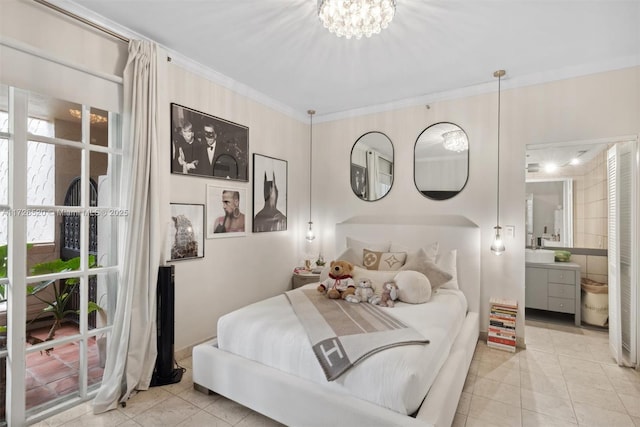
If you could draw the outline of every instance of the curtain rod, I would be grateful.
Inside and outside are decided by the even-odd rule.
[[[33,0],[33,1],[56,11],[69,17],[81,22],[85,24],[109,35],[125,43],[129,43],[130,40],[126,37],[87,19],[62,8],[49,2],[45,0]]]

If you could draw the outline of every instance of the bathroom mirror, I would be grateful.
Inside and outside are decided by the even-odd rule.
[[[384,133],[373,131],[365,134],[358,138],[352,147],[350,175],[351,187],[355,195],[362,200],[371,201],[379,200],[387,194],[390,190],[393,182],[394,156],[393,145],[391,141]]]
[[[608,232],[607,189],[607,168],[606,149],[613,144],[601,142],[568,142],[566,143],[538,144],[527,144],[525,168],[526,166],[526,226],[527,236],[526,245],[537,244],[539,238],[541,246],[552,247],[574,247],[596,249],[606,249]]]
[[[430,126],[423,131],[416,140],[414,151],[414,179],[416,187],[421,194],[430,199],[437,200],[445,200],[456,196],[465,186],[468,180],[469,160],[469,143],[468,138],[464,130],[455,124],[447,122],[441,122]]]

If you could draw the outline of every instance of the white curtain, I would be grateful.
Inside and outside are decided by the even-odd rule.
[[[160,153],[158,138],[158,87],[165,87],[158,84],[158,67],[163,67],[165,62],[159,58],[157,45],[147,41],[132,40],[129,45],[129,56],[124,72],[123,145],[125,151],[120,204],[128,209],[129,213],[120,229],[119,244],[120,285],[112,334],[108,341],[107,359],[101,387],[94,401],[94,414],[117,408],[118,402],[125,402],[134,390],[148,389],[153,371],[157,352],[156,345],[156,285],[158,268],[162,260],[163,237],[166,233],[166,222],[162,220],[168,201],[161,191],[165,187],[166,173],[161,168],[167,153]]]

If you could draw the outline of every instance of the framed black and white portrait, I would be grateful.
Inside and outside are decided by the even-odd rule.
[[[351,184],[353,192],[361,199],[367,200],[367,168],[353,163],[351,165]]]
[[[248,182],[249,149],[248,142],[248,127],[244,126],[197,111],[177,104],[171,103],[171,169],[172,173]]]
[[[174,261],[204,257],[204,205],[200,204],[188,204],[170,203],[171,221],[167,237],[169,258],[170,261]]]
[[[241,237],[246,235],[247,225],[247,219],[246,210],[248,205],[247,200],[247,192],[246,188],[229,185],[207,185],[206,204],[207,202],[207,238]]]
[[[287,208],[288,192],[287,161],[259,154],[254,153],[253,158],[253,232],[261,232],[282,231],[287,230]]]

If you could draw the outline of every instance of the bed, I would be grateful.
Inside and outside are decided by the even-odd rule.
[[[426,305],[450,304],[461,305],[463,312],[441,322],[445,327],[444,332],[429,332],[431,343],[421,349],[417,346],[407,346],[403,349],[391,348],[372,355],[352,368],[335,381],[326,381],[318,367],[309,363],[309,353],[300,334],[305,331],[295,324],[295,315],[287,305],[285,295],[276,296],[224,316],[219,321],[218,338],[193,348],[193,381],[197,390],[215,392],[289,426],[449,426],[452,422],[479,335],[480,259],[480,231],[474,223],[462,216],[406,216],[400,217],[358,216],[337,224],[335,230],[336,254],[344,253],[347,237],[367,242],[392,242],[395,246],[413,250],[437,241],[439,254],[456,253],[456,277],[459,289],[440,289]],[[407,351],[425,362],[424,370],[399,380],[408,384],[408,390],[397,389],[388,381],[389,373],[378,379],[370,372],[376,361],[405,357]],[[262,332],[257,326],[269,314],[274,316],[283,328],[284,333]],[[384,388],[390,387],[393,395],[403,395],[396,399],[379,401],[374,384],[384,384]],[[442,308],[431,320],[427,317],[420,321],[407,317],[406,322],[430,323],[447,311]],[[401,302],[396,308],[387,309],[397,316],[407,316]],[[277,349],[276,340],[286,344],[284,351]],[[255,321],[241,320],[253,316]],[[408,306],[408,311],[418,309]]]

